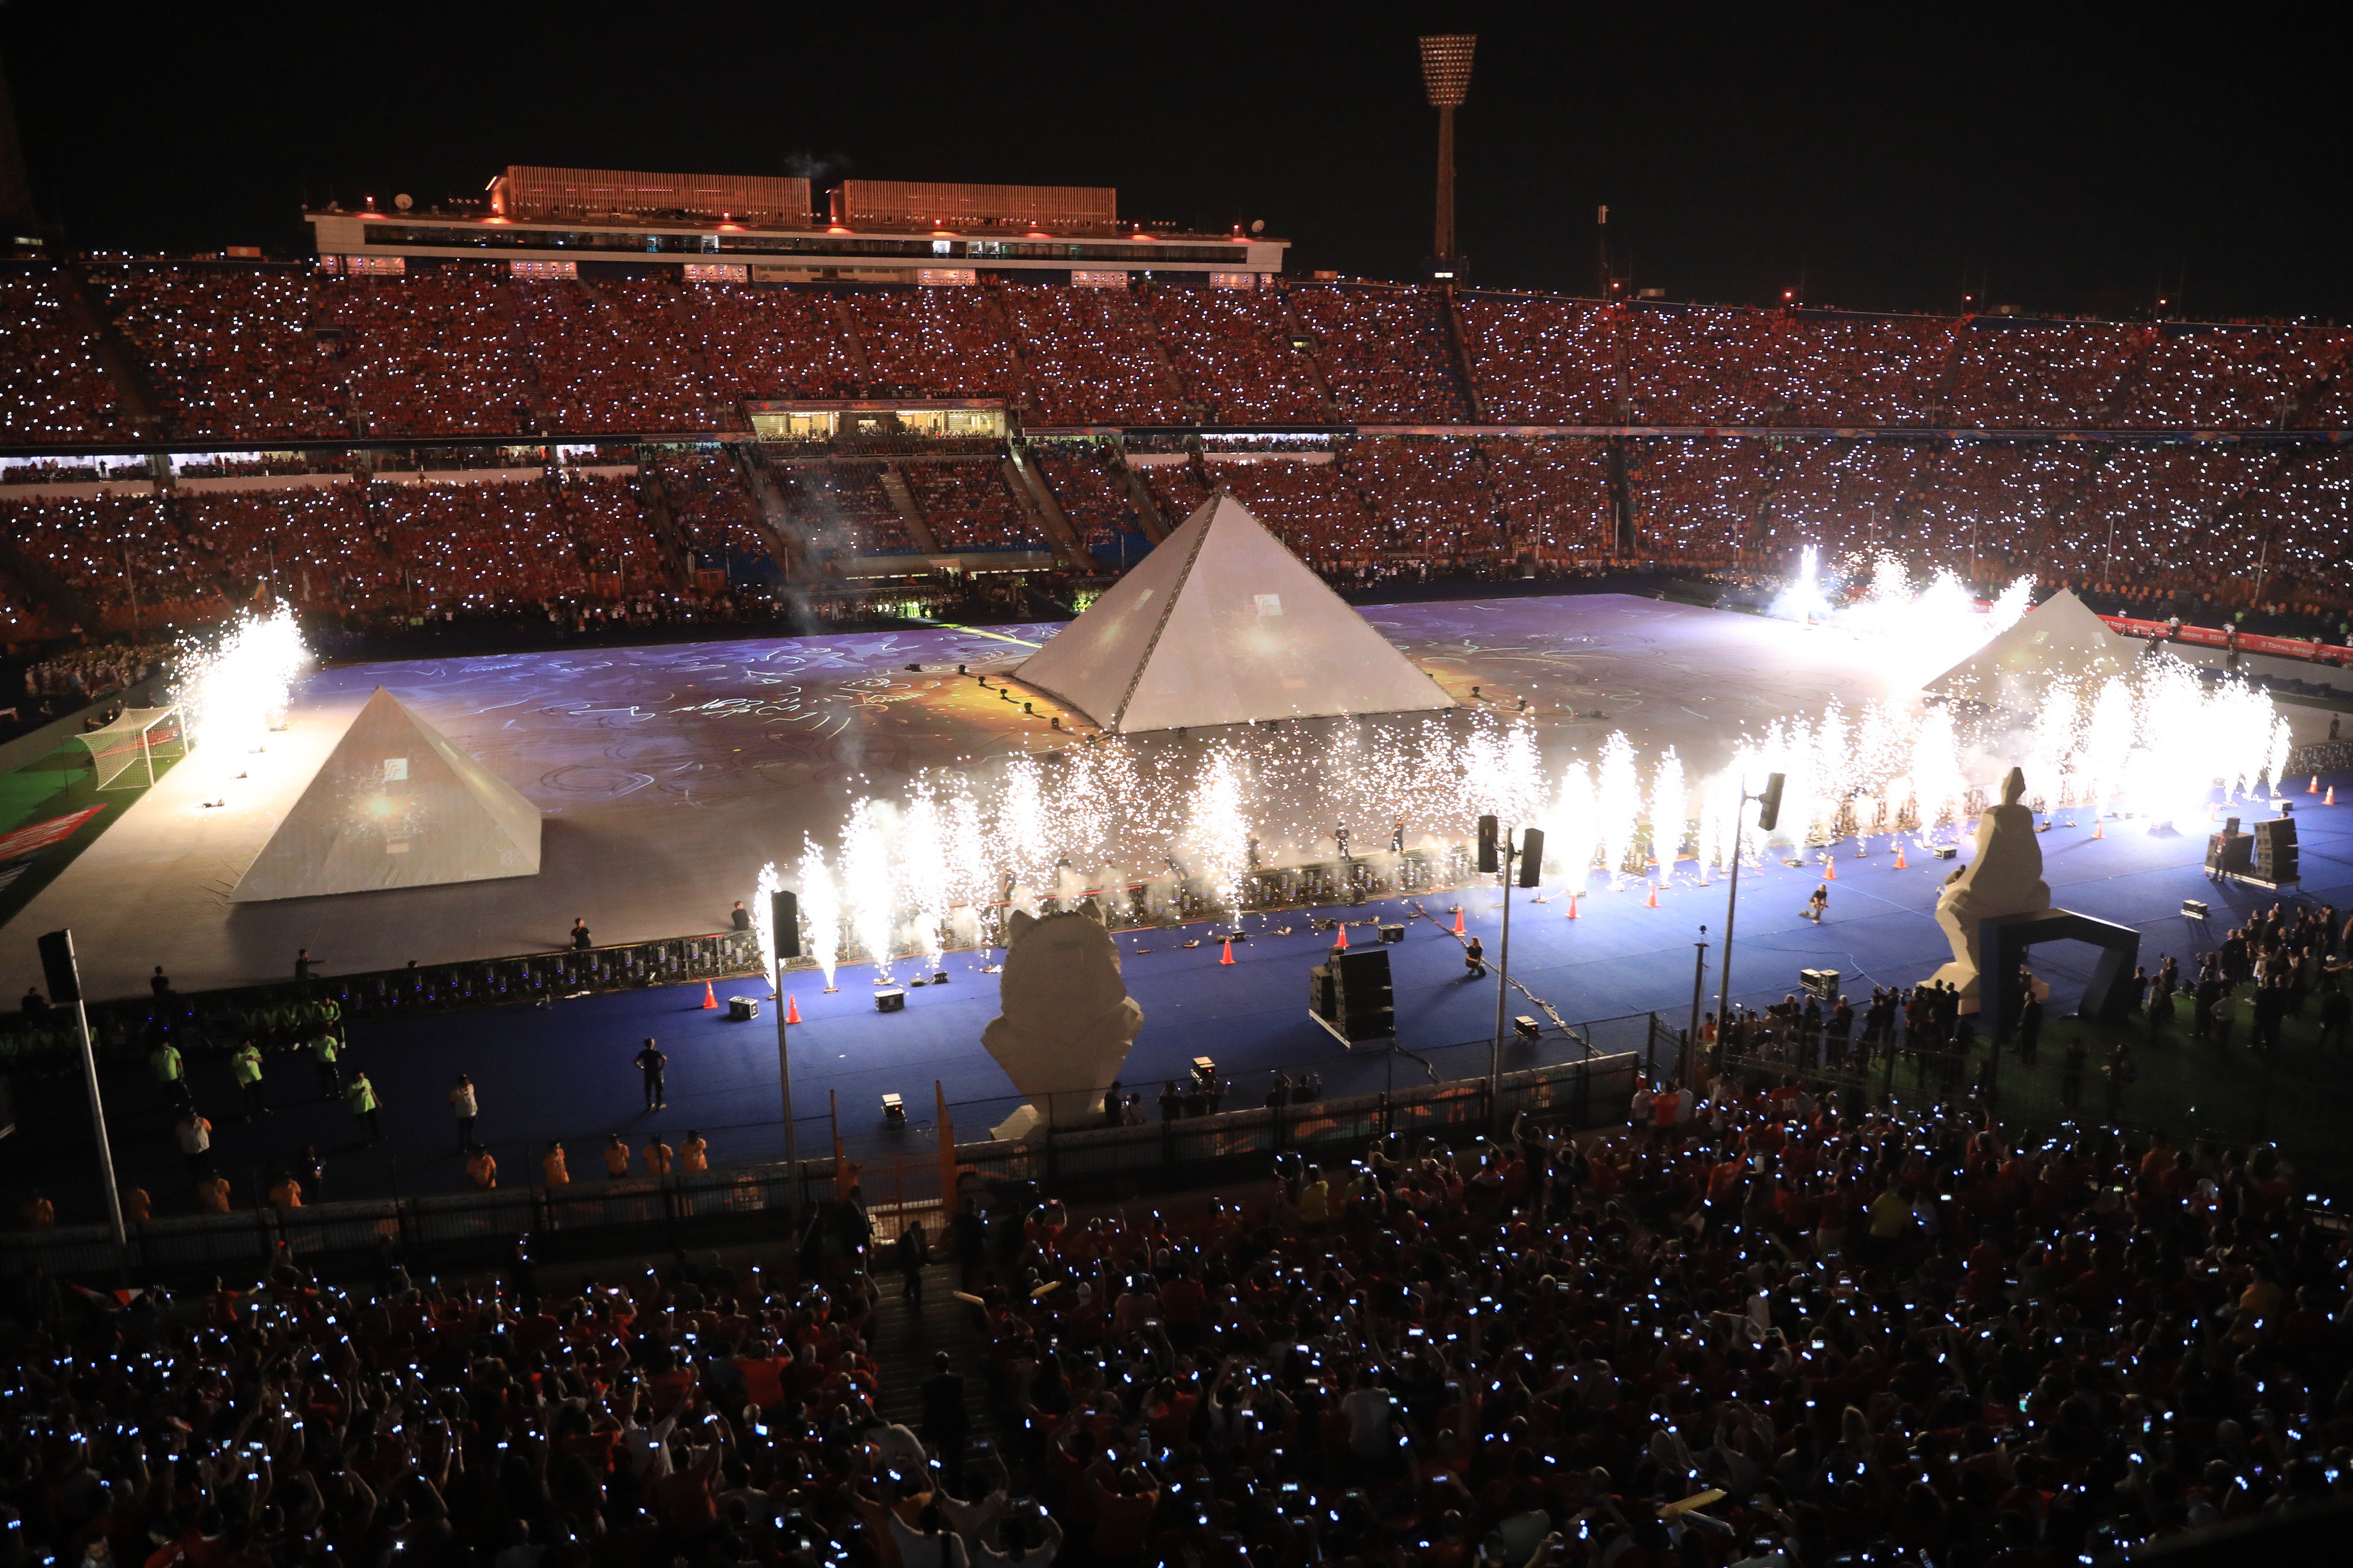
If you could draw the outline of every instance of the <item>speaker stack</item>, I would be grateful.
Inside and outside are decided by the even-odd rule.
[[[1326,962],[1311,970],[1311,1012],[1335,1035],[1349,1044],[1394,1037],[1394,1000],[1388,953],[1383,946],[1331,950]]]
[[[2277,886],[2299,881],[2296,825],[2293,817],[2284,816],[2253,825],[2253,876],[2257,880]]]

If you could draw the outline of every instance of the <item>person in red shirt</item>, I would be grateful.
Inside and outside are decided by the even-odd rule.
[[[1141,1472],[1133,1467],[1123,1468],[1108,1485],[1104,1479],[1112,1474],[1108,1458],[1098,1458],[1082,1475],[1082,1484],[1093,1505],[1095,1522],[1089,1542],[1097,1562],[1108,1565],[1138,1562],[1144,1555],[1150,1521],[1158,1500],[1158,1491],[1146,1484]]]

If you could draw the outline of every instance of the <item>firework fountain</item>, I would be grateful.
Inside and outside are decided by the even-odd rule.
[[[1727,763],[1697,778],[1672,748],[1645,758],[1623,731],[1610,733],[1591,755],[1543,756],[1536,727],[1524,718],[1458,713],[1237,729],[1202,740],[1099,735],[1054,756],[919,774],[903,803],[866,798],[852,805],[834,854],[808,843],[799,864],[808,949],[828,977],[848,951],[878,962],[997,942],[1006,914],[1093,893],[1167,917],[1240,916],[1253,870],[1327,860],[1335,824],[1403,825],[1409,850],[1443,863],[1484,812],[1547,832],[1546,877],[1579,889],[1599,871],[1615,887],[1652,876],[1701,882],[1729,868],[1736,801],[1774,771],[1787,775],[1780,827],[1749,856],[1902,835],[1921,845],[1967,821],[2013,763],[2024,764],[2039,810],[2130,814],[2152,825],[2202,823],[2211,802],[2265,795],[2287,762],[2287,729],[2266,695],[2242,681],[2202,682],[2189,667],[2164,657],[2096,684],[2055,675],[2027,725],[1917,696],[1783,718],[1737,741]]]
[[[1916,584],[1901,558],[1883,551],[1865,563],[1857,560],[1824,574],[1811,545],[1802,550],[1799,568],[1767,609],[1771,615],[1882,638],[1907,683],[1924,680],[1951,667],[2021,618],[2031,606],[2035,579],[2030,575],[2016,578],[1981,612],[1968,586],[1950,569],[1941,569]]]
[[[177,652],[177,672],[170,700],[181,709],[193,765],[199,769],[206,799],[219,798],[227,784],[248,772],[251,756],[265,750],[270,731],[283,728],[293,685],[311,661],[290,607],[281,603],[267,616],[247,613],[206,639],[184,643]]]

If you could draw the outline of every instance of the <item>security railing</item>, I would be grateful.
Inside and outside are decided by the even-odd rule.
[[[881,1242],[919,1220],[935,1231],[961,1196],[975,1188],[1018,1183],[1073,1201],[1185,1190],[1265,1175],[1274,1154],[1293,1150],[1311,1162],[1342,1161],[1392,1135],[1455,1144],[1525,1116],[1525,1125],[1579,1129],[1622,1125],[1644,1058],[1641,1050],[1594,1053],[1502,1073],[1494,1100],[1482,1076],[1414,1081],[1377,1092],[1120,1126],[1039,1131],[1024,1140],[955,1143],[937,1153],[851,1154],[838,1139],[831,1158],[742,1164],[697,1173],[498,1188],[488,1192],[358,1200],[156,1219],[133,1226],[122,1248],[98,1225],[11,1234],[0,1249],[0,1270],[101,1279],[205,1278],[292,1261],[312,1269],[354,1271],[389,1245],[413,1268],[497,1267],[525,1237],[534,1259],[607,1258],[750,1242],[796,1243],[797,1218],[856,1190]],[[1579,1026],[1588,1043],[1593,1030],[1659,1037],[1657,1022],[1639,1016]],[[1468,1063],[1482,1042],[1440,1052]]]

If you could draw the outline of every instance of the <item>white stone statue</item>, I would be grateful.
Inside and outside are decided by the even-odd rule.
[[[1064,1128],[1100,1124],[1103,1098],[1129,1053],[1144,1019],[1141,1007],[1129,995],[1122,977],[1120,955],[1095,900],[1089,898],[1077,910],[1037,918],[1017,909],[1010,917],[1010,934],[1000,980],[1000,1015],[985,1027],[982,1043],[1029,1103],[992,1131],[998,1138],[1019,1138],[1044,1121]]]
[[[1992,917],[2042,914],[2052,908],[2032,810],[2021,804],[2027,787],[2021,770],[2013,766],[2003,786],[2003,803],[1984,811],[1978,821],[1975,858],[1952,874],[1937,899],[1936,919],[1951,944],[1955,958],[1930,977],[1961,992],[1963,1012],[1976,1012],[1979,994],[1979,922]]]

